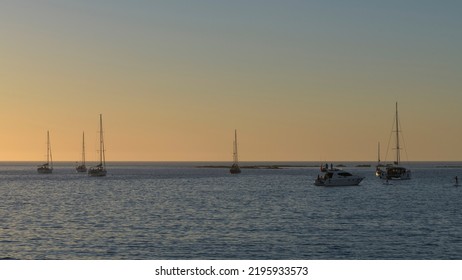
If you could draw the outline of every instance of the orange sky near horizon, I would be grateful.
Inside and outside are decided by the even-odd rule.
[[[462,109],[462,55],[461,20],[453,6],[422,4],[418,6],[392,1],[388,5],[359,1],[355,7],[341,2],[335,4],[267,1],[220,3],[205,0],[197,2],[115,3],[108,5],[86,1],[75,3],[46,0],[26,4],[8,0],[0,4],[0,62],[0,131],[0,161],[40,161],[46,158],[46,130],[50,131],[54,161],[79,161],[81,152],[81,134],[85,130],[88,161],[97,160],[98,114],[103,114],[107,161],[231,161],[234,129],[238,131],[240,161],[375,161],[377,156],[377,142],[381,142],[383,160],[392,128],[395,102],[399,102],[401,122],[407,149],[408,161],[462,161]],[[386,159],[393,160],[390,150]]]

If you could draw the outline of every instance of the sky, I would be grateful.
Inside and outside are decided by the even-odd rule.
[[[381,159],[393,160],[392,149],[386,154],[395,112],[395,102],[399,103],[400,121],[406,147],[403,159],[413,161],[428,160],[437,161],[462,160],[462,41],[462,1],[395,0],[385,1],[365,0],[287,1],[265,0],[158,0],[110,0],[2,0],[0,4],[0,161],[43,161],[46,156],[46,130],[50,131],[54,161],[79,161],[81,152],[82,134],[85,130],[87,161],[97,160],[99,114],[103,114],[107,161],[232,161],[233,130],[237,128],[240,161],[373,161],[377,159],[377,143],[381,142]]]

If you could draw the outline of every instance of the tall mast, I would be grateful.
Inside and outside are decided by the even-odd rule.
[[[396,102],[396,136],[396,164],[400,164],[400,154],[399,131],[399,127],[398,110],[398,103]]]
[[[382,162],[381,161],[380,156],[380,142],[378,142],[378,163]]]
[[[82,165],[85,165],[85,140],[84,133],[83,131],[82,146]]]
[[[103,132],[102,119],[102,114],[100,114],[100,165],[101,163],[104,167],[105,165],[104,146]]]
[[[47,131],[47,164],[51,163],[50,162],[50,144],[49,135],[49,131]]]
[[[52,155],[51,148],[50,139],[49,135],[49,131],[47,131],[47,162],[51,167],[52,169],[53,165]]]
[[[233,157],[234,163],[238,163],[238,158],[237,143],[237,131],[235,128],[235,137],[234,142],[233,153]]]

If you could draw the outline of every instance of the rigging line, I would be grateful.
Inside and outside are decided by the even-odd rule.
[[[404,136],[403,129],[401,131],[401,137],[403,141],[404,149],[406,157],[406,161],[410,162],[409,161],[407,151],[406,144]],[[399,119],[399,124],[402,129],[402,126],[400,121]]]
[[[99,156],[99,129],[97,129],[96,132],[96,137],[94,137],[94,150],[93,148],[94,156],[94,162],[98,162]]]
[[[393,136],[393,129],[395,124],[396,116],[395,114],[393,120],[393,121],[390,134],[388,141],[386,153],[385,158],[385,163],[387,160],[387,158],[390,145],[392,136]]]

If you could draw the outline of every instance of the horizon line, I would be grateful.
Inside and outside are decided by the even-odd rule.
[[[210,162],[228,162],[232,163],[232,160],[111,160],[105,162],[108,163],[167,163],[179,163]],[[373,163],[377,163],[377,161],[371,160],[312,160],[246,160],[244,161],[239,161],[239,163],[267,162],[292,162],[325,163],[343,163],[356,162]],[[43,160],[0,160],[0,163],[39,163],[43,162]],[[410,163],[433,162],[462,162],[462,158],[461,160],[420,160],[406,161],[401,163]],[[59,161],[53,161],[53,163],[79,163],[80,161],[61,160]],[[387,163],[391,163],[394,161],[381,161],[382,164]],[[87,161],[87,163],[95,163],[99,161]]]

